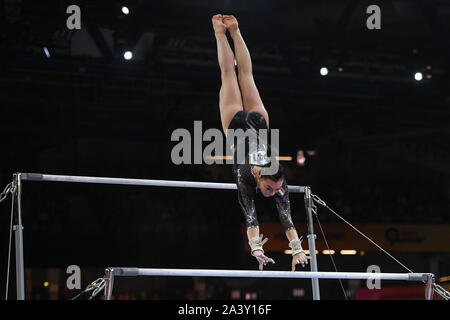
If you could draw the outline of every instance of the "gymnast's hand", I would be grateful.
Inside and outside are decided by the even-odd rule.
[[[269,258],[265,255],[264,255],[263,251],[259,250],[255,250],[252,255],[256,258],[259,264],[259,270],[263,270],[263,266],[267,265],[268,262],[275,264],[275,261],[271,258]]]
[[[305,265],[306,264],[308,264],[308,259],[311,259],[311,257],[306,255],[304,252],[300,252],[293,256],[292,263],[292,271],[295,271],[296,265],[300,263],[303,268]]]

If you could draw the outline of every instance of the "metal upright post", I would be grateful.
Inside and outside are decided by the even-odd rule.
[[[435,281],[434,274],[429,274],[426,276],[426,280],[425,299],[427,300],[433,300],[434,288]]]
[[[25,300],[24,268],[23,247],[23,233],[21,203],[22,184],[21,177],[21,173],[14,174],[14,178],[16,186],[17,212],[17,216],[16,225],[12,226],[15,233],[15,242],[16,264],[16,278],[17,296],[17,300]]]
[[[106,268],[105,271],[105,276],[106,282],[104,290],[104,300],[111,300],[113,287],[114,283],[114,269],[112,268]]]
[[[307,236],[309,249],[311,258],[310,260],[311,272],[317,272],[318,270],[315,241],[316,237],[314,233],[312,213],[312,204],[311,191],[308,185],[305,189],[304,197],[307,216],[308,228],[308,234]],[[313,278],[312,281],[313,300],[320,300],[320,295],[319,282],[318,278]]]

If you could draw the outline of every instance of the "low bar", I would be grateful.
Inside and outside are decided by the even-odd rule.
[[[348,272],[321,272],[281,271],[237,270],[200,269],[170,269],[148,268],[127,268],[116,267],[107,269],[114,270],[114,276],[175,276],[198,277],[232,277],[255,278],[283,278],[328,279],[350,279],[369,280],[367,279],[388,280],[419,281],[427,280],[431,273],[382,273]]]
[[[201,277],[260,278],[285,278],[296,279],[300,278],[309,279],[347,279],[370,280],[392,280],[415,281],[424,281],[428,280],[427,289],[425,295],[428,300],[432,295],[432,279],[434,279],[434,275],[430,273],[386,273],[342,272],[322,272],[278,271],[231,270],[205,269],[172,269],[150,268],[110,267],[105,269],[105,275],[108,285],[105,289],[105,300],[111,300],[113,287],[113,280],[115,276],[133,277],[140,276],[160,276]]]
[[[164,180],[135,179],[125,178],[96,177],[82,176],[55,175],[35,173],[21,173],[21,180],[34,181],[67,182],[72,183],[81,183],[104,184],[129,185],[140,186],[178,187],[187,188],[221,189],[237,190],[236,184],[232,183],[222,183],[202,182],[186,181]],[[303,186],[287,186],[290,193],[304,193],[305,187]]]

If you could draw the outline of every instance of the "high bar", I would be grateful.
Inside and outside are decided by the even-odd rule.
[[[229,277],[252,278],[287,278],[296,279],[298,278],[311,279],[315,278],[320,279],[337,279],[382,280],[424,281],[433,274],[427,273],[386,273],[342,272],[328,272],[274,271],[233,270],[203,269],[171,269],[149,268],[128,268],[117,267],[108,269],[113,270],[114,276],[176,276],[199,277]]]
[[[124,178],[98,177],[81,176],[57,175],[34,173],[18,173],[21,180],[34,181],[44,181],[59,182],[80,183],[105,184],[127,185],[146,186],[193,188],[216,189],[225,189],[236,190],[237,188],[236,184],[232,183],[201,182],[187,181],[163,180],[136,179]],[[288,188],[289,192],[296,193],[304,193],[305,186],[293,186],[289,185]]]

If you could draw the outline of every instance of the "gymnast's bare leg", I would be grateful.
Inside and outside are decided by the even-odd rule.
[[[223,17],[221,14],[213,15],[212,22],[216,39],[218,60],[221,72],[221,83],[222,81],[219,97],[219,104],[222,127],[225,134],[226,134],[229,125],[235,114],[243,109],[241,94],[235,70],[235,56],[228,42],[226,34],[227,29],[225,24],[223,22]]]
[[[255,112],[261,114],[266,121],[268,129],[269,127],[269,118],[268,113],[265,108],[253,78],[252,63],[250,54],[239,28],[237,19],[231,15],[223,15],[223,21],[227,28],[233,41],[238,72],[238,79],[243,101],[244,110],[250,113]]]

